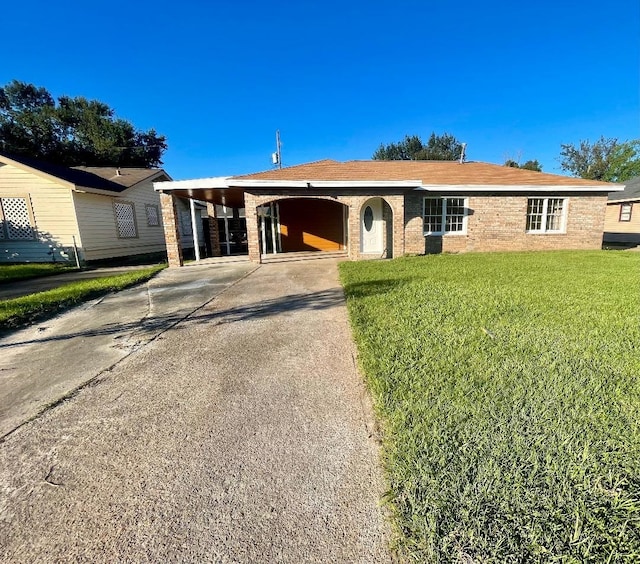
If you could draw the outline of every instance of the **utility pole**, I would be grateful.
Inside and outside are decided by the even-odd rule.
[[[272,154],[272,160],[273,164],[278,166],[280,170],[282,167],[281,152],[281,147],[280,134],[278,129],[276,132],[276,152]]]

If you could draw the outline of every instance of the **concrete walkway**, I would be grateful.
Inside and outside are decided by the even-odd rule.
[[[369,403],[353,359],[354,351],[334,260],[264,264],[247,275],[248,270],[231,275],[225,291],[184,319],[170,307],[157,319],[172,319],[172,324],[150,341],[145,334],[156,318],[149,315],[126,335],[127,355],[73,395],[6,437],[0,445],[0,558],[10,562],[73,560],[100,561],[277,562],[389,562],[388,532],[378,503],[384,490]],[[75,347],[69,358],[93,357],[95,335],[79,334],[65,339]],[[202,276],[192,282],[197,293],[205,282]],[[70,321],[55,334],[69,333],[74,325]],[[168,272],[167,276],[180,276],[187,268]],[[42,377],[48,377],[49,369],[42,365]],[[248,264],[229,268],[254,268]]]

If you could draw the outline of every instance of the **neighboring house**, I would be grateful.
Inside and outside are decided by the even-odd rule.
[[[616,185],[478,162],[436,161],[360,161],[340,162],[326,160],[249,175],[153,183],[160,193],[165,221],[165,235],[170,266],[182,264],[178,209],[185,206],[183,198],[194,198],[207,203],[208,216],[216,218],[216,205],[245,209],[249,259],[259,262],[268,253],[304,251],[343,251],[352,259],[386,257],[439,252],[497,251],[601,248],[607,195]],[[219,233],[210,230],[211,244],[219,247]]]
[[[614,243],[626,245],[640,245],[640,177],[635,177],[625,182],[624,190],[609,193],[605,217],[604,238],[604,243]]]
[[[9,155],[0,153],[0,262],[32,262],[75,261],[75,248],[80,262],[93,261],[138,255],[165,254],[165,245],[159,196],[153,189],[153,181],[167,181],[171,178],[161,169],[100,167],[63,167],[28,158]]]

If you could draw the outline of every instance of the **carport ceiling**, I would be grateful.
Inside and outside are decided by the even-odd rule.
[[[179,189],[171,190],[171,193],[177,197],[190,198],[235,208],[244,208],[244,189],[240,188],[193,188],[183,190]]]

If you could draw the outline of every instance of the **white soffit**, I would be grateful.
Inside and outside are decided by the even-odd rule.
[[[225,176],[223,177],[213,177],[198,179],[194,179],[175,181],[170,181],[154,182],[153,185],[155,191],[160,191],[204,189],[219,188],[217,189],[229,188],[229,184],[228,182],[229,176]]]
[[[431,184],[424,184],[414,189],[418,191],[449,192],[586,192],[609,192],[622,190],[619,188],[612,188],[608,186],[602,186],[586,185],[578,186],[556,185],[453,185]]]

